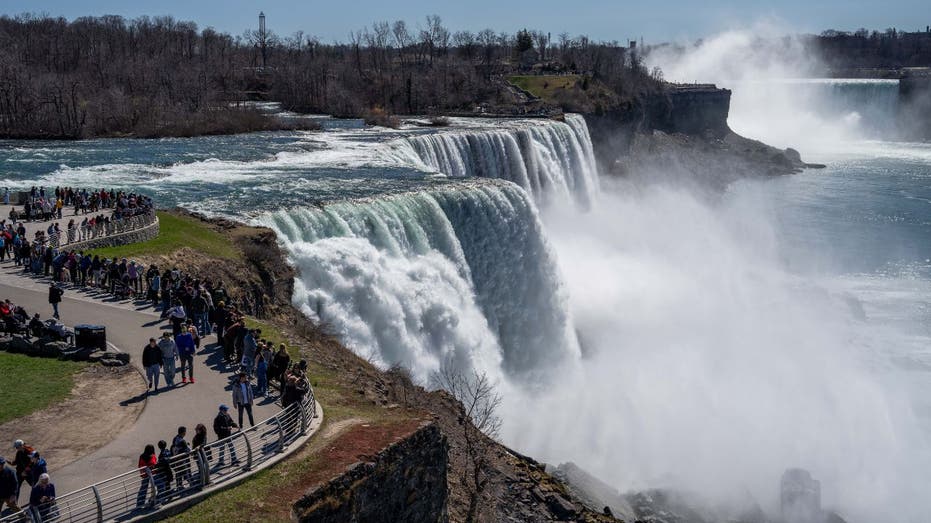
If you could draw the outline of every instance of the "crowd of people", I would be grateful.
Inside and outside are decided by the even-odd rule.
[[[54,503],[56,497],[54,484],[50,480],[47,463],[38,451],[21,440],[15,440],[13,446],[15,453],[11,463],[4,457],[0,455],[0,512],[5,506],[15,512],[20,510],[19,502],[23,483],[28,484],[31,489],[28,502],[30,506],[38,507],[43,521],[52,521],[57,515],[57,510]]]
[[[19,209],[12,207],[6,219],[0,221],[3,243],[0,247],[4,255],[17,257],[26,244],[33,250],[91,239],[111,233],[114,225],[132,217],[154,213],[154,204],[151,198],[140,194],[104,189],[93,191],[56,187],[54,192],[47,193],[44,187],[33,187]],[[62,209],[74,207],[74,215],[63,230],[57,221],[35,231],[32,240],[27,237],[26,224],[30,222],[44,222],[62,219]],[[8,204],[10,194],[6,191],[4,198]]]
[[[253,406],[257,398],[269,398],[277,388],[277,398],[283,409],[302,401],[310,390],[306,361],[293,362],[284,343],[278,344],[262,336],[261,330],[247,326],[245,315],[219,279],[196,277],[176,268],[146,267],[134,260],[100,257],[89,252],[61,249],[46,241],[26,241],[21,217],[13,211],[9,223],[0,220],[0,261],[9,258],[26,271],[50,278],[48,299],[53,317],[43,322],[40,314],[31,314],[10,300],[0,301],[0,329],[32,336],[74,335],[60,320],[60,305],[68,283],[75,287],[93,287],[118,297],[133,298],[150,303],[168,323],[161,335],[149,338],[141,357],[150,395],[182,385],[195,384],[195,357],[207,336],[216,335],[216,343],[210,349],[220,352],[227,371],[231,371],[229,404],[220,404],[211,424],[216,441],[227,439],[248,420],[249,426],[255,426]],[[175,436],[147,445],[138,462],[141,480],[137,503],[140,507],[160,504],[188,488],[200,488],[192,469],[197,450],[208,443],[208,424],[196,423],[192,440],[187,441],[187,426],[179,427]],[[4,467],[0,476],[0,508],[19,509],[21,486],[26,481],[32,488],[28,503],[40,511],[43,521],[56,520],[54,484],[48,478],[45,461],[29,446],[17,441],[17,457],[9,464],[0,457]],[[117,201],[127,200],[126,209],[137,209],[141,198],[116,192],[87,193],[66,188],[55,192],[54,200],[83,209],[86,202],[95,202],[98,206],[87,204],[88,212],[95,212],[99,206],[123,208]],[[240,463],[233,441],[209,449],[219,455],[209,457],[214,467],[225,467],[227,455],[232,465]],[[46,195],[39,189],[35,194],[40,205]]]

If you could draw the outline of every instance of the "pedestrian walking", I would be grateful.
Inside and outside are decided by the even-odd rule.
[[[144,348],[142,352],[142,364],[145,369],[146,377],[148,381],[148,389],[157,392],[158,388],[163,360],[162,350],[158,345],[155,338],[150,338],[148,343]]]
[[[190,374],[190,383],[195,383],[193,365],[196,348],[194,338],[191,332],[185,330],[175,336],[175,341],[180,360],[180,366],[182,377],[182,383],[187,383],[188,379],[187,375]]]
[[[64,291],[58,284],[53,282],[54,283],[50,283],[49,289],[48,300],[52,307],[53,311],[53,317],[56,319],[60,319],[59,309],[59,305],[61,302]]]
[[[176,386],[174,380],[175,374],[175,361],[178,357],[178,352],[176,344],[171,338],[171,334],[166,331],[158,342],[158,346],[161,351],[162,359],[162,367],[168,388]]]

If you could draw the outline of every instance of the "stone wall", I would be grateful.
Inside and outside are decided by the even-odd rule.
[[[446,438],[435,424],[431,423],[422,427],[409,437],[388,447],[379,453],[373,461],[353,465],[345,473],[322,486],[309,491],[292,506],[292,520],[301,523],[334,523],[375,521],[441,523],[447,522],[447,486],[448,446]]]
[[[144,227],[108,236],[104,236],[87,240],[64,245],[63,248],[67,250],[86,250],[117,246],[146,241],[154,239],[159,235],[159,221],[156,217],[154,222]]]

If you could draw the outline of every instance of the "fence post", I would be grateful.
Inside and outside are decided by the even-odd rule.
[[[279,435],[279,446],[275,453],[281,453],[284,451],[285,441],[285,434],[281,418],[280,417],[280,411],[279,414],[275,416],[275,420],[278,427]]]
[[[97,519],[98,523],[103,523],[103,511],[102,500],[96,485],[92,485],[91,488],[96,502],[97,508]]]
[[[247,462],[244,470],[251,470],[253,461],[252,449],[251,444],[247,436],[244,431],[240,431],[240,434],[242,434],[246,444],[247,452]]]
[[[307,427],[308,423],[307,422],[307,413],[304,405],[302,401],[299,405],[300,417],[300,435],[302,436],[306,435]]]
[[[201,483],[202,487],[206,486],[210,483],[210,479],[209,468],[206,453],[203,447],[198,447],[197,452],[197,460],[201,478]]]

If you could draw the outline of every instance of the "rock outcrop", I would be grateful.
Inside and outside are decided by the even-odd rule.
[[[592,139],[594,150],[601,172],[606,174],[623,175],[640,172],[652,176],[658,172],[664,175],[683,176],[702,182],[725,183],[744,176],[790,174],[804,168],[823,166],[803,163],[797,151],[791,149],[781,150],[735,134],[727,125],[731,91],[710,85],[670,85],[661,92],[644,96],[635,103],[601,112],[584,114]]]
[[[435,423],[424,426],[407,438],[384,449],[372,461],[355,464],[343,474],[324,485],[308,492],[292,505],[292,520],[302,523],[324,523],[376,521],[442,523],[447,521],[447,441]]]

